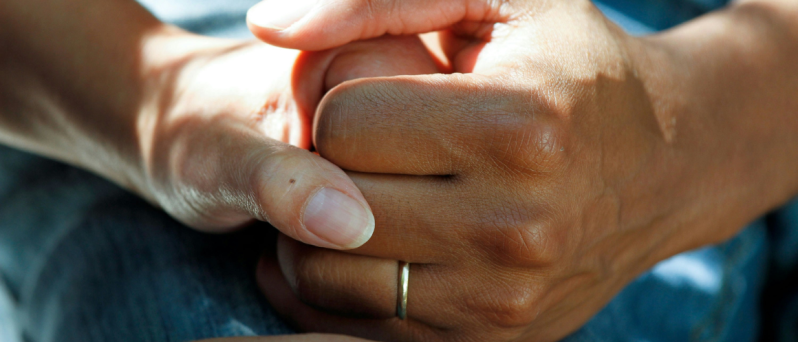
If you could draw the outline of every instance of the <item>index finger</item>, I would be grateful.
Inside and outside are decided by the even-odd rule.
[[[501,154],[508,147],[504,138],[512,137],[515,128],[530,125],[529,108],[519,108],[517,103],[528,104],[528,92],[510,92],[492,77],[474,74],[439,75],[406,76],[361,79],[343,83],[329,92],[319,106],[314,122],[314,143],[319,154],[345,170],[369,173],[451,176],[458,175],[475,167],[475,157],[486,152]]]
[[[424,33],[443,29],[461,21],[484,22],[501,22],[517,11],[505,10],[510,1],[474,0],[334,0],[325,1],[303,0],[288,3],[282,0],[266,0],[254,6],[248,13],[247,20],[249,28],[258,38],[272,45],[304,50],[321,50],[342,45],[353,41],[378,37],[386,34],[397,35]]]

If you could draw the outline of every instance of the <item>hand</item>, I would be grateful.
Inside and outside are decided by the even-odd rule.
[[[190,226],[207,231],[225,232],[257,219],[268,221],[282,232],[311,245],[343,249],[357,247],[369,239],[374,227],[373,215],[358,189],[338,167],[304,149],[310,147],[310,127],[316,106],[326,84],[357,77],[437,72],[433,61],[417,37],[378,40],[358,43],[307,59],[302,54],[257,43],[201,37],[160,22],[134,1],[76,0],[72,1],[44,0],[34,6],[24,0],[8,0],[0,4],[0,97],[0,142],[88,169],[136,192]]]
[[[339,168],[326,160],[305,150],[310,147],[310,121],[326,85],[360,77],[400,74],[432,73],[437,71],[433,61],[417,37],[389,38],[355,43],[310,57],[258,43],[216,43],[211,39],[191,37],[181,44],[190,50],[180,61],[168,63],[154,74],[160,93],[152,98],[148,113],[138,119],[143,133],[141,139],[148,186],[138,188],[171,214],[191,226],[212,231],[223,231],[240,226],[254,218],[269,222],[286,234],[305,243],[331,248],[350,248],[359,246],[370,237],[374,223],[368,206],[359,191]],[[170,38],[160,49],[182,43]]]
[[[278,243],[278,263],[266,257],[260,267],[260,285],[275,308],[302,330],[351,334],[381,340],[501,341],[508,340],[558,340],[579,327],[608,302],[631,279],[664,258],[701,245],[720,241],[736,233],[745,223],[795,194],[796,181],[777,170],[795,170],[795,162],[779,155],[795,156],[795,152],[773,143],[789,141],[794,148],[796,139],[783,134],[775,140],[766,136],[778,126],[778,121],[756,121],[769,130],[741,130],[737,127],[751,118],[738,111],[703,112],[715,98],[694,88],[708,75],[685,76],[693,50],[672,50],[683,31],[669,37],[640,39],[629,37],[603,17],[588,1],[350,1],[326,2],[292,25],[265,25],[257,7],[249,14],[252,30],[269,43],[314,49],[386,33],[415,33],[442,29],[441,45],[457,74],[354,80],[335,87],[323,98],[315,124],[315,142],[319,154],[346,170],[374,209],[377,229],[370,241],[350,254],[316,248],[282,237]],[[411,262],[407,321],[396,320],[397,260]],[[735,141],[741,137],[757,147]]]

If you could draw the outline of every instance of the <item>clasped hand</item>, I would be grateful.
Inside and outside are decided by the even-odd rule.
[[[757,52],[779,49],[778,40],[745,38],[762,49],[738,49],[734,27],[762,29],[754,14],[770,13],[753,5],[658,36],[636,39],[609,22],[589,1],[459,0],[331,0],[322,2],[300,1],[281,12],[266,1],[251,10],[248,23],[256,36],[270,44],[234,46],[213,43],[207,50],[188,37],[185,44],[205,58],[167,58],[151,79],[171,90],[148,97],[138,123],[143,175],[134,172],[128,178],[135,189],[185,223],[201,229],[224,232],[259,218],[281,231],[276,256],[265,256],[258,269],[260,286],[276,310],[301,330],[346,334],[379,340],[482,341],[558,340],[579,328],[637,275],[671,255],[728,238],[754,218],[796,194],[798,185],[786,170],[795,170],[793,135],[778,125],[789,120],[760,120],[750,113],[764,105],[778,118],[787,118],[795,103],[787,93],[791,81],[777,72],[737,62],[762,58]],[[399,260],[411,263],[406,321],[395,318]],[[300,54],[273,46],[305,50]],[[710,47],[721,51],[704,58]],[[430,32],[423,43],[415,35]],[[752,85],[773,84],[766,91]]]
[[[674,146],[673,117],[640,72],[652,58],[643,42],[629,36],[605,19],[589,1],[353,1],[336,1],[339,6],[315,7],[293,24],[271,23],[256,9],[250,13],[250,27],[263,41],[288,47],[317,50],[385,34],[409,34],[440,31],[431,47],[442,51],[451,74],[361,78],[340,83],[327,92],[316,111],[312,138],[318,154],[346,171],[373,210],[376,226],[372,239],[359,248],[343,252],[306,245],[282,236],[278,243],[277,261],[267,256],[260,266],[260,282],[266,296],[278,311],[302,330],[342,333],[380,340],[498,341],[559,339],[581,326],[634,277],[661,259],[712,239],[695,230],[689,243],[676,215],[687,190],[678,186],[682,158]],[[407,321],[396,319],[397,260],[411,262]]]
[[[0,60],[0,139],[3,143],[87,169],[132,190],[187,225],[208,232],[227,232],[260,219],[282,232],[275,254],[263,258],[258,270],[259,284],[275,309],[301,330],[340,333],[379,340],[464,341],[555,341],[580,327],[638,274],[673,254],[729,238],[746,224],[798,194],[798,131],[796,86],[798,43],[795,2],[775,0],[738,0],[722,10],[651,37],[631,37],[610,22],[587,0],[266,0],[252,9],[247,19],[254,34],[268,44],[197,36],[159,21],[134,1],[45,1],[35,6],[19,0],[0,2],[2,53]],[[396,319],[398,261],[410,262],[407,320]],[[319,339],[318,335],[287,340]]]

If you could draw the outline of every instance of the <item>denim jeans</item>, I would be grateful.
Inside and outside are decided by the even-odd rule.
[[[0,146],[0,341],[61,342],[84,341],[180,341],[216,337],[284,334],[293,333],[274,313],[255,286],[254,271],[258,256],[274,246],[273,229],[264,223],[230,235],[209,235],[190,230],[135,196],[91,174],[63,164]],[[794,202],[756,222],[726,243],[680,254],[662,262],[633,281],[581,329],[565,340],[569,341],[751,341],[760,337],[798,342],[798,285],[790,282],[798,268],[798,202]],[[244,13],[256,0],[140,0],[161,19],[202,34],[231,37],[250,37],[244,23]],[[608,16],[635,35],[661,30],[721,5],[715,0],[668,1],[608,0],[597,4]]]

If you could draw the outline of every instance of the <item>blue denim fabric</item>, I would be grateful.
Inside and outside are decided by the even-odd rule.
[[[230,235],[206,235],[187,229],[150,205],[102,179],[66,165],[0,146],[0,342],[11,342],[20,337],[29,342],[72,341],[181,341],[213,337],[280,334],[291,332],[274,313],[256,289],[253,274],[258,255],[274,243],[270,227],[263,225]],[[636,279],[581,329],[565,340],[570,341],[749,341],[761,336],[786,341],[798,341],[798,285],[792,279],[798,269],[798,201],[755,223],[727,243],[684,253],[664,261]],[[245,12],[256,0],[140,0],[160,18],[201,34],[231,37],[250,37],[244,23]],[[596,4],[619,25],[638,35],[667,28],[721,4],[719,0],[663,1],[606,0]]]
[[[596,0],[602,5],[620,11],[627,17],[631,18],[654,31],[661,31],[693,18],[724,5],[729,0]],[[623,26],[627,29],[630,27]]]
[[[0,271],[14,307],[14,321],[28,342],[143,341],[182,341],[221,336],[265,335],[291,332],[274,314],[257,289],[254,278],[255,265],[260,253],[274,244],[272,228],[264,225],[231,235],[202,234],[186,228],[135,196],[89,173],[52,161],[0,146]]]

